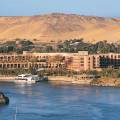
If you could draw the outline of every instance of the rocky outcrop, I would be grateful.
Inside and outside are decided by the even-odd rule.
[[[106,78],[101,78],[97,80],[93,80],[91,83],[91,85],[96,86],[102,86],[115,87],[120,87],[120,79],[118,78],[114,78],[104,77]]]
[[[5,96],[1,91],[0,94],[0,105],[4,105],[9,104],[9,98]]]

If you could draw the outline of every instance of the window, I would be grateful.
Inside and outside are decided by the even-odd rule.
[[[81,64],[79,65],[83,67],[84,65],[85,64]]]
[[[81,61],[85,60],[83,59],[85,58],[80,58]]]

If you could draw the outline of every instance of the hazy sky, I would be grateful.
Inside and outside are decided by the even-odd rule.
[[[120,0],[0,0],[0,16],[11,16],[32,15],[36,15],[40,14],[56,12],[67,13],[73,13],[83,15],[94,15],[101,16],[116,17],[120,17]]]

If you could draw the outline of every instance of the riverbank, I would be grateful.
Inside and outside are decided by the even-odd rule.
[[[74,77],[60,76],[50,76],[49,75],[48,80],[50,83],[59,84],[68,84],[83,85],[98,86],[113,87],[120,87],[120,78],[112,78],[106,77],[102,78],[104,77],[97,79],[82,79],[78,77]]]
[[[2,75],[1,77],[0,75],[0,82],[14,82],[15,78],[15,76],[6,76]]]
[[[103,77],[103,78],[98,79],[100,80],[93,80],[91,83],[92,86],[100,86],[113,87],[120,87],[120,78],[115,78]]]
[[[82,79],[78,76],[48,76],[48,81],[55,84],[73,84],[86,85],[90,85],[90,84],[92,81],[92,79]]]
[[[62,76],[48,76],[48,82],[55,84],[72,84],[70,83],[74,80],[73,79],[72,77]]]
[[[58,84],[64,85],[67,84],[84,85],[96,86],[100,86],[113,87],[120,87],[120,78],[112,78],[106,77],[102,78],[104,77],[97,79],[82,79],[78,77],[80,76],[48,76],[48,81],[49,83]],[[15,78],[15,76],[0,76],[0,82],[14,82]]]

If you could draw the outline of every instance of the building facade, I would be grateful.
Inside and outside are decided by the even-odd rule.
[[[101,54],[88,54],[88,52],[86,51],[81,51],[77,53],[37,53],[23,52],[23,54],[0,54],[0,69],[27,69],[34,68],[38,69],[42,68],[48,70],[60,70],[58,69],[64,70],[80,72],[81,71],[89,71],[94,70],[99,71],[103,68],[111,68],[118,69],[120,66],[120,54],[115,53]]]

